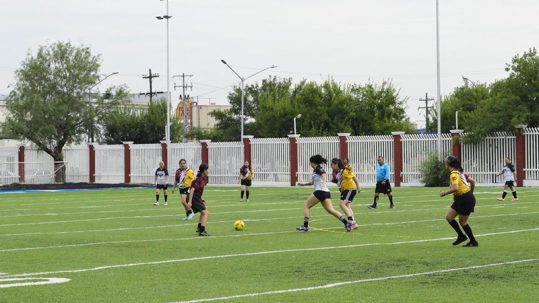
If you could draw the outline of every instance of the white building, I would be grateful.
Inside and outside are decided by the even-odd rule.
[[[207,105],[203,105],[196,102],[186,101],[187,116],[189,127],[193,127],[200,128],[204,130],[209,130],[214,128],[217,122],[215,118],[209,114],[213,111],[224,111],[233,108],[229,105],[218,105],[214,103],[211,103]],[[182,125],[183,117],[183,104],[181,101],[176,108],[176,117]]]

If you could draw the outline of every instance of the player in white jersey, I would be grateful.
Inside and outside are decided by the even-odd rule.
[[[156,169],[154,178],[154,182],[156,185],[156,201],[154,204],[155,206],[159,206],[159,202],[160,192],[163,191],[165,203],[164,204],[166,207],[168,204],[168,197],[167,193],[168,179],[169,174],[167,168],[166,170],[165,165],[163,161],[162,160],[159,164],[159,168]]]
[[[304,208],[304,224],[296,229],[299,231],[305,232],[309,231],[310,209],[320,202],[326,211],[342,222],[348,232],[352,230],[352,226],[345,217],[333,208],[330,191],[327,187],[327,175],[325,171],[321,166],[322,163],[327,163],[327,160],[320,155],[315,155],[310,158],[310,166],[313,168],[312,181],[308,183],[298,183],[299,186],[314,185],[314,192],[309,197],[305,203]]]
[[[504,181],[505,181],[504,188],[502,195],[502,196],[497,198],[498,201],[504,201],[505,198],[507,194],[507,189],[511,189],[513,197],[512,200],[514,202],[518,201],[516,188],[515,190],[514,185],[515,178],[514,175],[515,169],[510,158],[506,156],[505,161],[505,165],[501,172],[497,176],[503,175]]]

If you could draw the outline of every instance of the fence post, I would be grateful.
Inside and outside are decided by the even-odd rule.
[[[88,143],[89,151],[89,183],[95,183],[95,147],[93,143]]]
[[[403,161],[401,136],[404,135],[404,132],[392,132],[393,137],[394,141],[394,179],[395,187],[400,187],[402,180]]]
[[[524,185],[525,175],[524,169],[526,164],[525,161],[525,139],[524,130],[528,125],[516,125],[515,128],[516,128],[515,132],[516,140],[516,154],[515,152],[516,158],[515,160],[516,164],[516,181],[518,187],[522,187]]]
[[[251,152],[252,140],[254,137],[255,136],[248,135],[244,135],[243,142],[244,160],[244,161],[248,161],[252,166],[251,157]]]
[[[210,140],[200,140],[201,146],[201,157],[202,163],[207,163],[205,164],[209,165],[209,151],[208,144],[212,141]],[[209,178],[206,178],[206,182],[210,183],[209,182]]]
[[[23,184],[24,182],[25,184],[25,147],[24,145],[20,145],[18,149],[18,165],[19,183]]]
[[[165,164],[165,166],[168,170],[168,141],[161,141],[162,153],[162,160]]]
[[[298,161],[297,140],[300,136],[301,135],[288,135],[289,139],[290,149],[289,147],[290,153],[290,185],[292,186],[296,186],[297,181]]]
[[[341,160],[348,158],[348,142],[347,140],[350,135],[350,133],[338,133],[339,139],[339,156]]]
[[[131,155],[130,148],[133,143],[132,141],[125,141],[124,143],[123,141],[124,151],[124,183],[128,184],[131,183]]]
[[[463,130],[456,129],[454,130],[450,130],[452,138],[452,155],[456,157],[460,161],[462,161],[462,145],[461,141]]]

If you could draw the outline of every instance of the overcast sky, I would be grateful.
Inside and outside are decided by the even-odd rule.
[[[209,101],[224,104],[231,87],[238,84],[236,76],[219,61],[224,59],[245,77],[274,63],[278,68],[250,79],[248,84],[269,76],[292,77],[295,82],[305,79],[321,82],[331,77],[342,84],[390,81],[399,89],[402,97],[408,97],[408,114],[413,122],[424,123],[417,109],[426,92],[434,98],[436,90],[435,0],[195,0],[169,0],[170,30],[170,74],[194,74],[191,96],[199,96],[202,105]],[[60,41],[70,41],[76,45],[90,46],[94,53],[102,56],[101,74],[120,72],[95,88],[101,91],[112,85],[126,84],[133,93],[148,91],[148,82],[140,77],[150,69],[161,76],[154,81],[154,89],[166,91],[166,23],[155,18],[166,13],[166,1],[152,0],[40,0],[0,1],[0,94],[8,94],[14,73],[29,52],[35,54],[38,46]],[[454,88],[463,84],[462,76],[477,82],[490,82],[506,77],[504,68],[513,56],[539,45],[539,0],[440,0],[441,74],[442,95],[449,94]],[[175,101],[179,94],[177,90],[172,96]]]

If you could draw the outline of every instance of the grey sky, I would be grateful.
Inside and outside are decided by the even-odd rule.
[[[170,28],[171,75],[185,73],[194,75],[192,96],[200,95],[203,104],[213,97],[212,102],[224,103],[231,86],[238,83],[236,76],[219,61],[223,58],[241,74],[247,75],[272,64],[279,66],[268,74],[282,77],[291,77],[296,81],[303,79],[322,81],[330,76],[340,83],[364,83],[370,80],[376,82],[389,78],[401,91],[401,96],[408,97],[408,113],[413,122],[423,123],[416,108],[426,92],[434,98],[436,91],[435,12],[435,0],[325,0],[199,0],[193,1],[169,0]],[[94,53],[102,55],[102,73],[120,72],[98,87],[101,91],[111,85],[126,84],[133,93],[148,91],[148,82],[140,77],[150,68],[161,75],[153,82],[156,90],[166,90],[166,47],[165,22],[156,20],[155,16],[165,14],[165,1],[151,0],[94,0],[4,1],[0,1],[0,94],[7,94],[14,80],[13,73],[29,51],[35,52],[38,46],[61,40],[91,47]],[[535,0],[440,0],[442,94],[447,94],[463,83],[462,76],[478,82],[489,82],[506,76],[505,65],[515,55],[537,46],[539,39],[539,1]],[[250,81],[259,81],[269,75],[264,73]],[[177,90],[173,95],[173,101],[179,97]]]

